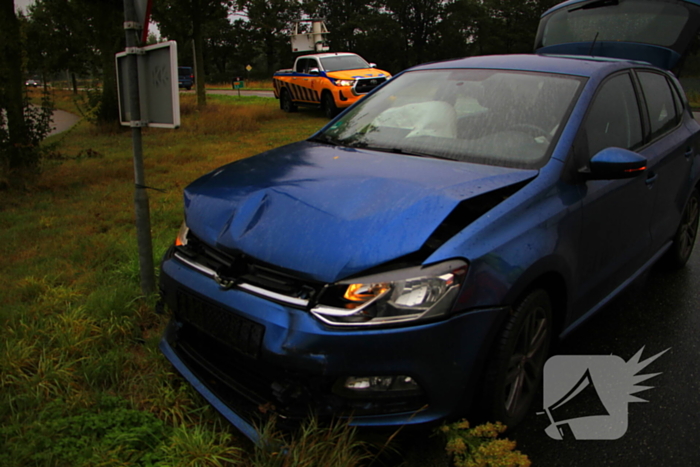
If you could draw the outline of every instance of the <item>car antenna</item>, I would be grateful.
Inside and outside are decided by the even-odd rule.
[[[598,35],[599,35],[599,31],[597,31],[593,41],[589,50],[589,54],[590,56],[594,56],[593,53],[593,49],[596,43]]]

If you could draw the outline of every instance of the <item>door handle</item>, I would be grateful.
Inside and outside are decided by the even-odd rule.
[[[658,174],[654,172],[650,172],[647,177],[646,182],[645,180],[646,185],[650,187],[655,183],[658,178]]]
[[[686,158],[689,158],[693,156],[694,154],[694,149],[691,145],[691,147],[686,148],[686,150],[684,154]]]

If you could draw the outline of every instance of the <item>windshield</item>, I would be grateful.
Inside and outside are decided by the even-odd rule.
[[[336,56],[321,58],[321,62],[324,70],[329,72],[335,71],[370,68],[369,64],[363,59],[356,55],[342,55],[340,56]]]
[[[689,18],[689,10],[682,5],[652,0],[645,1],[607,0],[600,0],[582,4],[573,5],[569,8],[561,8],[543,19],[539,32],[541,47],[565,43],[601,41],[619,41],[643,43],[669,47],[675,44]]]
[[[536,168],[544,163],[584,78],[553,74],[474,69],[454,70],[430,70],[409,72],[391,80],[377,92],[367,97],[325,131],[317,136],[316,140],[350,147],[377,149],[391,152],[438,157],[470,162],[511,167]]]

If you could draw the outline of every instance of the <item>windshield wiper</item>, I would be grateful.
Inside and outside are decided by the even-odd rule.
[[[618,5],[620,0],[597,0],[572,9],[568,10],[569,13],[581,10],[586,10],[600,8],[604,7]]]
[[[450,157],[444,156],[412,150],[407,150],[399,147],[379,146],[372,146],[365,142],[358,141],[356,142],[347,144],[348,147],[371,150],[375,151],[406,155],[439,159],[456,160],[456,159]]]
[[[333,137],[326,135],[318,135],[320,136],[313,137],[308,139],[308,141],[326,144],[334,146],[337,146],[341,144],[340,141]]]

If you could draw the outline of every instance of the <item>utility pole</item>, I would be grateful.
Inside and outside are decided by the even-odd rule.
[[[138,68],[137,57],[141,52],[141,41],[140,32],[145,26],[138,22],[135,4],[135,0],[124,0],[124,27],[125,31],[127,59],[130,114],[129,118],[132,130],[132,140],[135,186],[134,202],[135,206],[135,216],[140,272],[140,282],[142,293],[147,296],[155,292],[155,281],[150,218],[149,203],[143,165],[142,140],[141,127],[146,125],[141,119]]]

